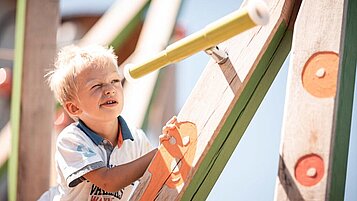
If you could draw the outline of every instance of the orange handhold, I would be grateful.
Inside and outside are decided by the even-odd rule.
[[[336,93],[337,78],[338,70],[338,66],[339,58],[337,53],[333,52],[329,52],[318,52],[312,55],[305,64],[302,74],[302,83],[305,89],[311,94],[316,97],[323,98],[334,97]]]
[[[298,182],[303,185],[309,187],[315,185],[320,182],[324,175],[324,166],[323,159],[319,156],[315,154],[311,154],[303,156],[299,159],[295,167],[295,177]]]
[[[173,129],[170,129],[168,133],[172,138],[172,140],[164,141],[160,147],[156,155],[148,169],[151,174],[151,177],[147,188],[141,198],[142,201],[153,200],[155,199],[159,191],[165,183],[169,188],[175,188],[181,185],[185,182],[190,171],[192,167],[192,162],[193,162],[196,150],[197,134],[197,130],[195,124],[188,122],[178,122]]]

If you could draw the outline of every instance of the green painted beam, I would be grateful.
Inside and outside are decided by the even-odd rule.
[[[147,3],[143,7],[134,17],[121,32],[120,31],[114,39],[114,40],[110,42],[110,46],[112,46],[116,49],[120,48],[127,38],[132,34],[135,29],[139,24],[142,20],[147,9],[151,1],[147,1]]]
[[[11,131],[12,135],[11,140],[11,153],[9,161],[9,169],[8,186],[9,201],[17,201],[17,184],[18,162],[19,152],[18,154],[19,146],[19,140],[20,120],[21,98],[22,75],[23,57],[25,30],[26,6],[26,0],[17,0],[16,17],[16,21],[15,30],[16,28],[15,37],[15,56],[13,72],[13,78],[12,91],[10,120],[11,124]]]
[[[349,145],[351,123],[354,92],[355,75],[356,71],[357,49],[357,12],[356,14],[357,6],[357,1],[353,0],[345,0],[342,33],[341,37],[340,52],[339,75],[337,89],[336,104],[337,102],[335,113],[334,131],[334,137],[333,142],[331,166],[332,176],[331,181],[328,182],[331,186],[328,193],[328,200],[334,201],[335,200],[343,200],[345,192],[345,184],[347,165]]]

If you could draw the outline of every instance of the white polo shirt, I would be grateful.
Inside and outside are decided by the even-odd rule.
[[[94,132],[81,121],[72,124],[66,127],[59,135],[57,140],[55,157],[57,169],[57,181],[59,185],[52,188],[41,196],[40,200],[55,200],[82,201],[128,200],[133,190],[134,183],[115,193],[107,192],[96,186],[85,179],[83,175],[93,170],[103,167],[111,168],[123,164],[130,162],[144,155],[153,149],[143,131],[127,125],[123,118],[119,115],[118,120],[120,123],[123,142],[122,145],[112,147],[111,143]]]

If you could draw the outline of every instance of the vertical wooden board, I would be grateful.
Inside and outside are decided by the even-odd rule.
[[[332,140],[333,144],[330,154],[330,171],[328,179],[327,177],[328,185],[328,189],[327,194],[328,200],[337,200],[342,199],[345,193],[344,191],[346,176],[347,162],[349,146],[351,123],[352,110],[353,104],[355,76],[356,74],[357,46],[357,39],[356,35],[357,31],[357,16],[355,11],[357,10],[357,1],[349,0],[344,1],[343,21],[341,33],[340,55],[339,72],[339,76],[337,86],[337,94],[335,108],[333,127],[333,136]]]
[[[10,167],[10,187],[9,200],[36,200],[49,187],[50,153],[51,138],[53,123],[54,107],[54,99],[45,81],[44,75],[47,69],[52,65],[56,50],[56,37],[57,25],[59,21],[59,1],[48,0],[39,2],[34,0],[20,1],[18,3],[18,10],[16,24],[17,32],[15,44],[15,64],[14,87],[12,99],[11,117],[12,127],[12,147]]]
[[[275,200],[324,200],[328,199],[327,193],[329,190],[327,180],[331,175],[330,166],[330,157],[331,147],[334,143],[333,137],[334,111],[339,111],[335,105],[338,100],[336,93],[336,87],[338,75],[340,54],[340,38],[342,25],[343,7],[343,1],[319,1],[305,0],[302,4],[295,25],[292,52],[289,71],[287,92],[284,115],[278,177],[277,182]]]
[[[211,146],[216,142],[217,137],[223,135],[227,136],[239,115],[238,112],[235,117],[228,119],[235,105],[239,102],[244,104],[238,106],[239,110],[244,110],[247,102],[256,100],[250,100],[251,95],[259,82],[264,73],[255,73],[258,65],[266,52],[278,30],[281,25],[285,23],[285,30],[291,15],[294,1],[270,1],[268,4],[271,16],[270,23],[263,27],[257,27],[243,33],[219,45],[219,48],[228,52],[231,64],[227,64],[219,66],[213,61],[209,62],[188,99],[180,112],[178,116],[179,121],[188,122],[192,122],[195,126],[197,130],[197,140],[190,141],[189,147],[181,161],[189,161],[188,158],[192,158],[191,167],[186,173],[182,173],[182,175],[188,174],[184,179],[184,183],[173,188],[169,187],[175,166],[167,167],[168,173],[159,173],[168,180],[163,186],[159,187],[159,191],[156,196],[156,200],[180,200],[185,190],[189,188],[191,183],[196,184],[204,180],[205,174],[193,180],[194,176],[202,163],[206,156],[214,158],[213,152],[219,153],[219,146],[215,147]],[[150,185],[150,172],[146,172],[139,185],[135,193],[139,195],[132,200],[140,199],[140,195],[147,191],[147,186]],[[263,65],[265,68],[269,65],[271,56]],[[256,80],[253,85],[248,85],[250,79]],[[207,154],[211,148],[216,150]],[[192,199],[192,195],[184,198],[186,199]],[[172,164],[170,160],[165,163]],[[199,186],[195,186],[192,188],[199,188]],[[180,170],[180,165],[176,165]],[[230,147],[232,150],[236,147]],[[221,130],[225,126],[225,130]]]
[[[18,155],[20,122],[21,94],[22,76],[23,54],[24,43],[25,27],[26,4],[26,0],[17,0],[16,13],[15,52],[15,56],[13,74],[12,94],[11,101],[11,107],[10,122],[12,122],[11,127],[12,136],[11,137],[11,153],[9,161],[9,165],[8,172],[9,170],[8,185],[8,196],[10,201],[16,201],[17,197],[17,188],[18,166]]]

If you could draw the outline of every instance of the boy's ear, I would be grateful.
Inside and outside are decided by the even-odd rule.
[[[69,114],[74,116],[78,116],[81,112],[80,108],[74,103],[71,101],[69,101],[65,103],[65,108]]]

